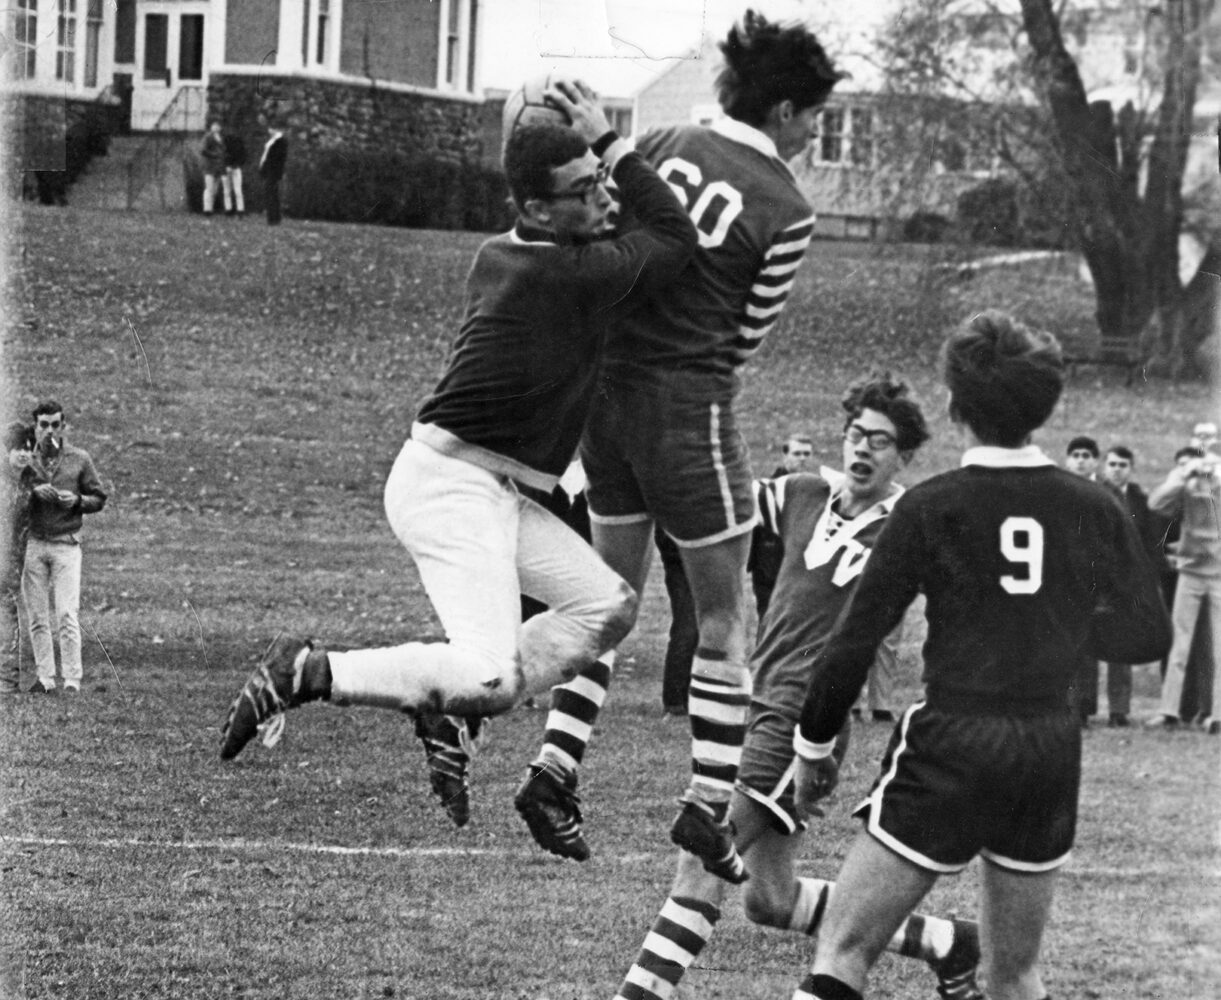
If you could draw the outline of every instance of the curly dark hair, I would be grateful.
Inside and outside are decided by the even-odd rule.
[[[991,310],[975,315],[947,338],[941,349],[944,382],[951,393],[951,415],[967,424],[982,443],[1016,448],[1050,416],[1062,392],[1065,377],[1063,357],[1059,341],[1049,332],[1032,330],[1002,311]]]
[[[512,198],[519,211],[528,199],[545,197],[553,193],[552,169],[584,156],[589,147],[572,128],[556,124],[538,123],[518,127],[508,138],[504,153],[504,169]]]
[[[843,396],[841,404],[846,413],[845,429],[867,409],[883,414],[894,424],[897,433],[896,444],[899,452],[914,451],[930,437],[925,418],[919,402],[913,397],[907,384],[894,378],[887,372],[869,378],[852,386]]]
[[[784,100],[791,100],[797,110],[821,106],[843,74],[836,70],[814,33],[802,24],[776,24],[752,10],[747,10],[741,22],[735,25],[720,46],[726,64],[715,81],[719,102],[728,116],[754,126],[764,123],[771,108]]]

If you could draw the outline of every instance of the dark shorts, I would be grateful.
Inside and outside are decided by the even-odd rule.
[[[737,791],[768,812],[773,828],[782,834],[791,835],[805,829],[808,824],[797,816],[794,799],[796,758],[793,748],[793,735],[797,722],[772,707],[752,702],[745,741],[736,784]],[[841,763],[847,749],[851,723],[849,718],[839,735],[833,754]]]
[[[731,395],[712,401],[682,386],[636,385],[628,387],[616,382],[596,399],[581,446],[591,517],[595,523],[624,524],[654,519],[681,546],[692,547],[711,544],[750,532],[757,516],[747,447],[736,426]]]
[[[940,874],[961,871],[978,853],[1000,867],[1020,873],[1055,870],[1067,860],[1074,840],[1081,767],[1081,731],[1078,719],[1068,712],[1026,718],[1001,715],[968,715],[939,712],[922,703],[909,708],[897,725],[872,792],[855,812],[876,840],[920,867]]]

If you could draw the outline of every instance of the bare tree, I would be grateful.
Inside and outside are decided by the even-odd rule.
[[[944,134],[952,118],[936,105],[968,108],[974,146],[984,145],[1010,176],[1041,192],[1034,201],[1060,214],[1072,244],[1081,251],[1094,281],[1097,320],[1103,352],[1175,376],[1203,367],[1200,346],[1217,333],[1221,260],[1221,230],[1215,213],[1196,213],[1211,231],[1203,233],[1209,248],[1196,278],[1185,289],[1179,277],[1179,237],[1185,226],[1184,180],[1201,69],[1219,32],[1215,0],[1165,0],[1156,7],[1132,4],[1127,12],[1143,18],[1140,49],[1130,77],[1138,94],[1091,100],[1066,35],[1079,49],[1101,15],[1115,15],[1117,4],[1075,4],[1062,0],[1020,0],[1020,9],[1005,1],[918,0],[906,5],[884,40],[883,56],[893,98],[918,102],[925,113],[904,115],[905,128],[933,126]]]

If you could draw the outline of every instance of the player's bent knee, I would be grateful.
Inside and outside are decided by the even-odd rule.
[[[786,901],[777,898],[761,880],[753,879],[746,883],[746,888],[743,898],[743,909],[748,919],[753,923],[763,926],[784,929],[789,926],[789,907]]]
[[[636,621],[639,608],[639,597],[633,588],[625,582],[620,581],[615,596],[615,602],[610,612],[605,618],[602,631],[603,635],[604,649],[614,648],[630,633]]]

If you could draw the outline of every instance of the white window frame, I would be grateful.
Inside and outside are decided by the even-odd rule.
[[[8,73],[9,78],[15,80],[34,80],[37,69],[38,0],[16,0],[13,9],[13,60]]]
[[[74,84],[76,76],[76,35],[78,23],[77,0],[57,0],[55,80]]]
[[[471,35],[471,0],[439,0],[436,88],[440,90],[466,92],[470,69],[472,40]]]

